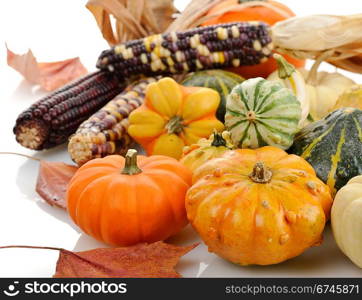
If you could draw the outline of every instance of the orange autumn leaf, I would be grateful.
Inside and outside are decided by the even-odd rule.
[[[177,264],[181,257],[199,245],[195,244],[188,246],[179,246],[168,244],[160,241],[149,244],[143,243],[132,246],[117,248],[99,248],[86,251],[74,252],[62,248],[52,247],[16,245],[6,246],[0,246],[0,249],[21,248],[29,249],[52,250],[59,251],[59,257],[56,266],[56,273],[52,276],[55,278],[178,278],[183,277],[173,269]]]
[[[78,57],[56,62],[38,63],[31,50],[30,50],[25,54],[20,55],[13,52],[7,48],[7,64],[24,76],[25,79],[34,84],[39,84],[45,91],[51,91],[87,73],[87,71],[80,61]]]
[[[156,242],[151,244],[138,244],[134,246],[118,248],[100,248],[87,251],[77,252],[73,252],[65,250],[60,251],[60,253],[56,268],[55,278],[178,278],[182,276],[174,269],[180,258],[182,256],[197,246],[197,244],[185,247],[177,246],[161,242]]]
[[[77,166],[68,165],[62,162],[50,162],[41,160],[39,170],[36,186],[36,190],[39,195],[48,203],[53,206],[54,205],[66,209],[66,192],[67,186],[70,180],[73,176],[77,169]]]

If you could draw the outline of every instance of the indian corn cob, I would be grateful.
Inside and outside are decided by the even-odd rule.
[[[103,70],[120,73],[121,76],[127,77],[133,74],[143,74],[147,76],[165,75],[207,69],[214,69],[244,65],[252,65],[264,62],[271,54],[273,46],[269,32],[269,27],[263,22],[240,22],[223,24],[197,28],[182,32],[174,32],[155,35],[117,45],[108,50],[102,52],[97,63],[97,67]]]
[[[87,120],[82,123],[74,135],[70,139],[68,146],[68,151],[73,159],[79,166],[92,159],[116,153],[122,153],[127,151],[132,139],[127,135],[128,121],[128,117],[131,112],[142,104],[145,96],[145,90],[148,84],[157,80],[151,77],[149,78],[140,80],[126,88],[126,90],[117,96]]]
[[[126,84],[114,75],[101,71],[97,71],[80,78],[71,83],[40,99],[19,115],[13,130],[17,141],[25,147],[35,150],[39,150],[52,147],[65,142],[70,135],[74,132],[83,121],[122,91]]]

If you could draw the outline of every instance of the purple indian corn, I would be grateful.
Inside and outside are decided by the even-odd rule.
[[[128,121],[128,117],[131,112],[142,104],[145,96],[145,91],[148,84],[157,80],[151,77],[146,79],[142,79],[127,87],[125,91],[118,95],[92,116],[81,124],[76,132],[70,139],[68,146],[68,151],[73,159],[79,166],[92,159],[102,157],[113,154],[125,154],[129,147],[132,141],[126,132],[129,125]]]
[[[14,133],[18,142],[25,147],[35,150],[39,150],[52,147],[65,142],[72,133],[75,132],[79,125],[91,115],[122,91],[126,84],[116,76],[102,71],[98,71],[82,77],[46,96],[36,102],[18,116],[14,129]]]
[[[125,77],[135,74],[142,74],[150,76],[181,73],[206,69],[214,69],[245,65],[252,65],[264,62],[271,54],[273,47],[268,26],[261,22],[237,22],[197,28],[182,32],[174,32],[155,35],[117,45],[108,50],[102,52],[97,63],[98,68],[112,72],[116,72]]]

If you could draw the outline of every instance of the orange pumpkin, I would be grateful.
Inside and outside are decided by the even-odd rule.
[[[68,187],[67,194],[67,206],[69,214],[75,223],[86,233],[101,241],[114,246],[127,246],[143,242],[151,243],[157,241],[166,239],[180,231],[187,223],[185,207],[185,195],[191,183],[191,172],[177,160],[166,156],[137,156],[136,150],[130,149],[125,158],[118,155],[113,155],[89,161],[77,170]]]
[[[308,248],[321,242],[321,236],[327,219],[330,213],[332,198],[328,186],[318,179],[311,165],[301,158],[295,155],[289,155],[279,148],[268,146],[254,150],[248,149],[226,151],[220,158],[213,159],[199,167],[194,173],[193,180],[194,184],[189,190],[186,197],[186,208],[189,221],[207,245],[211,251],[230,261],[242,265],[256,264],[261,265],[275,264],[296,256],[300,254]]]
[[[244,5],[251,0],[225,0],[214,6],[208,11],[207,16],[219,15],[216,17],[208,20],[202,24],[204,26],[231,22],[254,21],[262,21],[270,25],[272,25],[278,22],[294,16],[296,15],[285,5],[275,1],[267,0],[261,1],[266,4],[253,5],[249,6]],[[269,58],[266,62],[252,66],[242,66],[235,68],[231,68],[230,71],[237,73],[246,78],[263,77],[265,78],[278,68],[275,59]],[[297,68],[303,67],[305,64],[305,60],[299,60],[287,55],[283,55],[285,59]]]

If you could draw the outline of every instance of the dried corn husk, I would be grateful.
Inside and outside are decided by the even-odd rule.
[[[362,14],[346,16],[320,15],[315,15],[303,17],[295,17],[276,23],[272,28],[273,41],[276,49],[281,52],[287,53],[299,58],[318,59],[318,57],[324,56],[326,61],[338,67],[357,73],[362,73]]]
[[[176,20],[167,28],[166,32],[186,30],[187,29],[195,27],[201,24],[202,20],[210,9],[210,8],[225,0],[194,0],[189,3],[181,14],[177,16]]]
[[[86,6],[93,15],[105,39],[111,46],[129,40],[138,39],[150,35],[163,32],[173,20],[172,15],[177,12],[172,0],[89,0]],[[112,16],[116,20],[112,25]]]

